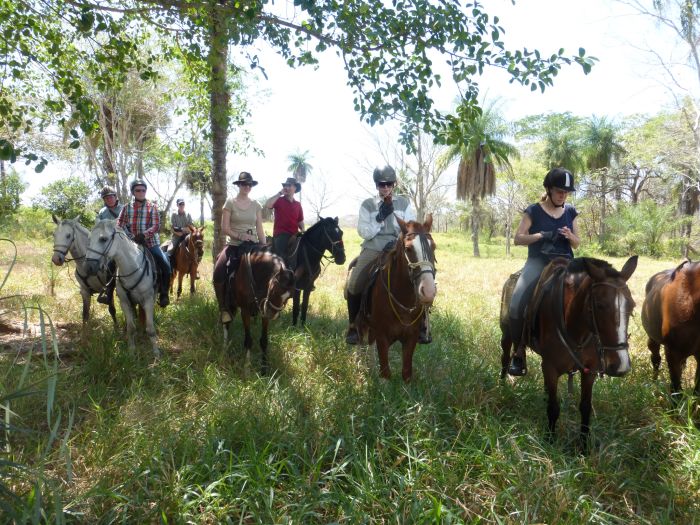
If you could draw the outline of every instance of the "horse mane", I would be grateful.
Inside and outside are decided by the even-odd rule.
[[[586,266],[588,264],[595,266],[606,273],[604,274],[609,277],[618,277],[619,273],[615,268],[606,261],[588,257],[579,257],[571,260],[567,268],[568,273],[588,273]]]
[[[319,229],[321,226],[329,221],[334,221],[334,219],[330,217],[319,217],[318,221],[308,228],[306,231],[307,234],[313,232],[317,229]]]

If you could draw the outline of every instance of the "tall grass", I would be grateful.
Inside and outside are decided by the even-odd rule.
[[[245,373],[240,322],[236,319],[233,348],[223,348],[210,282],[211,266],[204,267],[198,293],[156,313],[163,359],[153,363],[145,338],[134,353],[128,350],[122,333],[113,334],[106,309],[98,307],[81,343],[74,329],[58,340],[58,350],[78,348],[58,365],[54,405],[64,411],[74,406],[72,427],[63,452],[56,443],[47,453],[44,473],[63,492],[62,513],[67,521],[89,523],[690,523],[697,521],[700,461],[696,403],[688,398],[674,411],[667,397],[667,376],[654,383],[638,316],[632,320],[632,373],[623,379],[602,379],[595,384],[590,453],[579,455],[577,398],[563,397],[563,408],[554,443],[545,438],[546,419],[543,388],[537,356],[531,356],[530,375],[515,381],[499,381],[500,358],[498,316],[501,284],[524,262],[524,250],[516,249],[514,258],[504,258],[502,246],[484,246],[482,259],[471,258],[468,240],[451,233],[436,235],[439,290],[433,316],[434,343],[419,348],[414,358],[414,382],[404,385],[398,373],[388,382],[379,378],[374,350],[344,345],[345,309],[341,293],[345,267],[329,266],[316,285],[306,329],[290,327],[290,308],[273,324],[270,345],[273,376]],[[56,278],[56,298],[43,298],[42,306],[53,318],[78,325],[81,311],[77,288],[64,270]],[[18,460],[31,465],[41,453],[38,435],[47,430],[44,410],[38,402],[22,406],[24,422],[37,433],[17,438]],[[639,310],[647,277],[675,262],[642,259],[630,285]],[[29,247],[39,256],[35,267],[28,262],[19,268],[24,291],[38,285],[32,279],[50,253],[48,244]],[[346,248],[350,257],[359,251],[358,236],[346,231]],[[390,354],[393,371],[400,371],[400,351]],[[619,270],[625,259],[611,259]],[[259,358],[254,352],[253,367],[259,370]]]

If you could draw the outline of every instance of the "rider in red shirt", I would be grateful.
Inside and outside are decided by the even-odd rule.
[[[303,210],[300,202],[294,199],[295,194],[301,191],[301,184],[293,178],[289,177],[286,181],[282,183],[282,189],[279,193],[268,199],[265,205],[268,208],[274,210],[274,219],[272,252],[286,260],[286,256],[287,246],[291,237],[299,232],[304,232],[304,221]]]

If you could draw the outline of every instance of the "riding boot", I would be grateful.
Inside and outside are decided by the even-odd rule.
[[[159,303],[160,307],[164,307],[168,306],[170,302],[169,297],[169,293],[170,277],[169,268],[165,268],[165,264],[163,261],[159,261],[160,269],[159,294]]]
[[[527,374],[526,356],[525,347],[524,343],[518,343],[516,348],[511,359],[510,365],[508,369],[508,374],[512,376],[523,376]]]
[[[360,310],[361,306],[362,294],[352,294],[348,292],[347,297],[347,302],[349,325],[346,335],[346,343],[352,345],[358,345],[360,339],[358,331],[355,325],[355,320]]]
[[[426,311],[422,317],[419,335],[418,344],[430,344],[432,341],[432,337],[430,329],[429,317],[429,313],[426,309]]]
[[[510,365],[508,369],[508,374],[512,376],[523,376],[527,374],[526,357],[524,335],[524,323],[522,318],[509,317],[509,322],[511,334],[511,338],[515,350],[511,358]]]

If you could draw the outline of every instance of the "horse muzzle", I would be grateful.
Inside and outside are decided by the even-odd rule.
[[[610,376],[615,377],[620,377],[624,376],[631,371],[631,362],[628,349],[629,348],[626,347],[615,350],[617,359],[612,362],[609,362],[606,366],[605,373]]]
[[[52,257],[51,260],[53,264],[57,266],[61,266],[64,264],[65,260],[65,256],[57,252],[55,252]]]
[[[87,274],[92,276],[97,274],[99,271],[99,261],[95,259],[86,259],[86,270]]]

